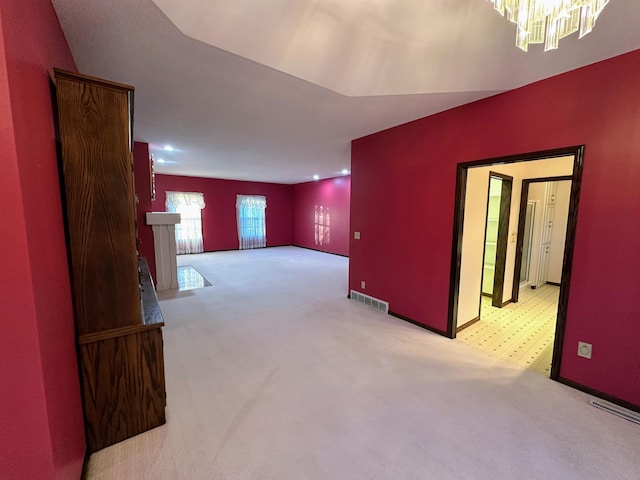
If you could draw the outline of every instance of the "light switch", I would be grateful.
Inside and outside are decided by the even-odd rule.
[[[356,231],[354,233],[354,239],[359,240],[360,238],[360,232]]]

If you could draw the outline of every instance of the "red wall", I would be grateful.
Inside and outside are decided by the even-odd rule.
[[[152,277],[156,279],[156,273],[154,240],[152,228],[146,224],[146,213],[152,211],[153,207],[151,197],[151,176],[149,144],[141,142],[134,142],[134,150],[133,152],[134,164],[135,188],[138,199],[137,210],[137,225],[138,239],[140,243],[138,246],[138,252],[147,259]]]
[[[349,256],[349,232],[350,176],[345,176],[293,185],[293,244],[299,246],[336,254]],[[316,206],[328,207],[330,217],[329,240],[321,245],[316,242],[315,232]]]
[[[361,231],[362,240],[350,240],[350,288],[359,290],[360,280],[366,280],[368,294],[389,301],[391,310],[437,329],[446,330],[451,257],[456,163],[582,144],[586,145],[563,358],[560,373],[561,377],[640,406],[640,308],[637,300],[640,296],[638,240],[640,229],[640,50],[499,95],[353,141],[352,148],[352,180],[351,229]],[[579,340],[593,343],[593,358],[589,360],[575,356]]]
[[[49,77],[52,66],[75,70],[75,65],[50,2],[46,0],[0,0],[0,116],[2,163],[0,186],[5,200],[0,238],[2,265],[0,272],[0,310],[2,314],[0,341],[0,478],[76,479],[80,476],[85,450],[85,444],[75,344],[74,327],[59,184]]]
[[[204,251],[210,251],[238,249],[239,245],[237,232],[236,209],[236,194],[265,195],[267,202],[266,214],[267,226],[267,246],[292,245],[292,186],[279,184],[167,175],[156,175],[156,201],[152,203],[153,211],[165,211],[166,191],[203,192],[206,205],[202,212]]]

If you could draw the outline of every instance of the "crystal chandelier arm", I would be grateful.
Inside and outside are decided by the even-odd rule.
[[[560,39],[579,31],[579,39],[591,32],[599,15],[610,0],[489,0],[498,12],[517,25],[516,34],[516,46],[527,52],[529,43],[545,43],[545,51],[557,48]]]

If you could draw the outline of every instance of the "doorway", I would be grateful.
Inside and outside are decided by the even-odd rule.
[[[550,373],[554,336],[556,328],[559,290],[564,249],[571,181],[562,177],[550,178],[522,179],[523,186],[520,203],[521,211],[518,219],[514,216],[511,230],[521,232],[517,250],[522,253],[520,273],[516,273],[520,265],[512,264],[514,284],[522,293],[517,302],[510,302],[520,292],[515,289],[509,291],[509,303],[503,308],[496,308],[485,295],[481,298],[480,321],[458,332],[457,338],[461,341],[492,355],[509,361],[548,377]],[[523,286],[521,273],[529,270],[529,280]],[[540,215],[534,217],[531,212],[535,205],[539,205]],[[523,175],[532,170],[525,167]],[[539,169],[534,168],[533,172],[539,175]],[[517,206],[519,200],[513,200]],[[528,245],[525,253],[525,241]],[[531,214],[526,215],[527,208]]]
[[[482,279],[482,294],[491,297],[491,304],[496,307],[502,307],[503,303],[507,248],[507,242],[511,204],[513,177],[492,171],[489,175],[489,181],[485,228]]]
[[[512,298],[514,302],[518,302],[520,289],[523,286],[530,285],[534,289],[547,283],[549,276],[549,265],[551,254],[551,247],[554,237],[562,243],[566,238],[560,234],[554,236],[554,231],[558,234],[558,228],[563,229],[565,225],[555,225],[558,221],[557,216],[558,198],[562,199],[563,195],[558,194],[559,185],[572,182],[573,176],[557,176],[554,177],[523,179],[521,192],[517,239],[516,254],[514,269],[514,278],[512,288]],[[533,209],[540,203],[541,222],[536,221],[532,214],[528,224],[528,210],[530,204],[534,204]],[[536,222],[540,224],[538,235],[539,239],[539,245],[537,249],[533,238]],[[550,284],[560,286],[562,280],[558,271],[554,276]],[[536,200],[532,200],[530,193],[533,187],[537,187],[539,191]],[[529,278],[532,263],[537,262],[534,278]],[[522,280],[526,275],[526,281]]]
[[[466,182],[476,167],[490,167],[494,170],[516,170],[526,162],[536,162],[550,160],[567,160],[569,176],[572,180],[569,203],[569,209],[560,285],[558,295],[557,317],[553,347],[550,377],[558,380],[570,284],[571,270],[584,150],[584,145],[566,148],[505,157],[496,158],[458,164],[456,190],[456,196],[449,304],[448,336],[455,339],[460,319],[471,322],[479,320],[480,308],[478,304],[474,307],[469,303],[470,297],[475,297],[474,291],[480,291],[480,285],[475,286],[477,282],[469,280],[468,275],[462,275],[464,264],[469,265],[475,261],[468,252],[472,243],[466,233],[476,235],[475,228],[465,225],[465,217],[471,220],[483,214],[473,214],[469,204],[465,204],[468,192],[475,188]],[[518,241],[518,257],[519,268],[506,269],[505,281],[504,285],[509,285],[509,291],[504,292],[506,298],[517,303],[522,272],[522,252],[524,240],[524,221],[522,227],[522,243]],[[507,236],[509,244],[509,255],[514,255],[516,248],[516,231],[510,231]],[[520,212],[523,208],[526,220],[527,200],[512,214],[511,225],[515,227]],[[514,189],[521,190],[521,180],[515,180]],[[516,289],[511,288],[512,282],[518,285]],[[471,318],[476,311],[477,318]],[[516,199],[521,191],[516,191]],[[535,257],[530,255],[529,261]],[[482,264],[477,269],[482,270]]]

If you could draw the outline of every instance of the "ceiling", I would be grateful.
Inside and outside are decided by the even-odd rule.
[[[560,41],[560,49],[544,53],[541,45],[532,45],[526,54],[515,47],[515,26],[495,12],[487,0],[112,0],[108,1],[52,0],[80,72],[135,86],[134,138],[149,143],[155,158],[166,160],[155,165],[159,173],[293,184],[308,181],[316,174],[323,178],[338,176],[350,163],[350,140],[640,48],[640,6],[638,0],[612,0],[600,16],[593,32],[578,41],[577,33]],[[167,143],[176,149],[172,152],[161,150]]]

